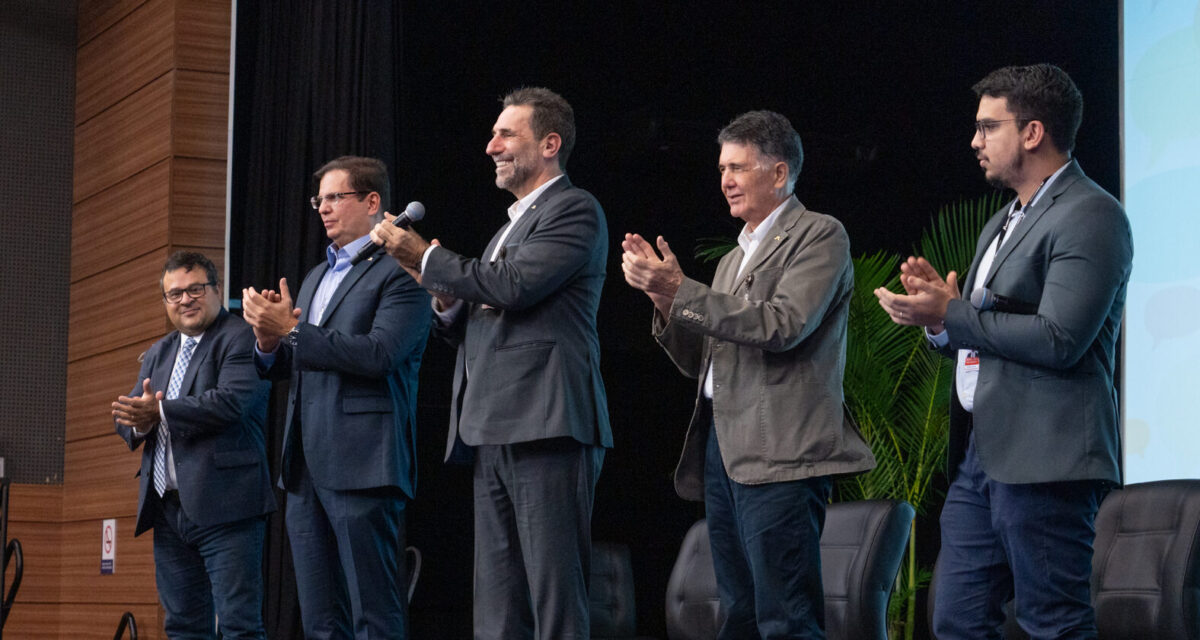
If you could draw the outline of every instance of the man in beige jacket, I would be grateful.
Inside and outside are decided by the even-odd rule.
[[[719,638],[825,638],[819,543],[832,476],[862,472],[874,468],[875,460],[858,430],[844,414],[842,389],[847,321],[854,279],[847,235],[838,220],[806,209],[792,193],[802,162],[801,140],[785,117],[769,111],[751,111],[736,118],[719,133],[721,187],[733,215],[746,223],[735,249],[720,261],[711,287],[686,277],[663,237],[656,241],[661,256],[638,234],[625,235],[623,267],[627,283],[647,293],[654,304],[653,333],[682,373],[698,380],[698,397],[675,476],[676,491],[685,499],[704,500],[721,604],[726,616]]]

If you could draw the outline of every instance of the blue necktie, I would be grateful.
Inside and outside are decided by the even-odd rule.
[[[170,440],[169,431],[160,422],[154,455],[154,487],[160,497],[166,492],[167,475],[166,466],[166,455]],[[183,344],[182,350],[172,372],[165,399],[174,399],[178,398],[181,386],[189,365],[193,351],[197,343],[196,338],[188,337]]]

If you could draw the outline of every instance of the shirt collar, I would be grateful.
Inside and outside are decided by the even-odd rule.
[[[1044,193],[1048,192],[1052,184],[1071,163],[1071,161],[1068,161],[1046,179],[1036,192],[1034,196],[1029,203],[1021,208],[1022,213],[1038,202]],[[1016,200],[1010,207],[1010,216],[1017,211]]]
[[[522,198],[513,203],[508,209],[508,214],[510,221],[514,222],[522,216],[525,212],[549,186],[564,176],[566,174],[559,174],[544,183]]]
[[[333,243],[327,246],[326,255],[329,267],[334,268],[338,263],[350,260],[355,254],[370,241],[369,233],[353,241],[340,249]]]
[[[781,203],[751,232],[748,224],[744,226],[738,237],[738,244],[742,248],[744,253],[749,254],[751,248],[757,246],[767,235],[790,199],[790,197]]]

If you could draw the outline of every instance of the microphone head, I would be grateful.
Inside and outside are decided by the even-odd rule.
[[[405,207],[405,212],[410,220],[415,221],[413,222],[422,220],[425,215],[425,208],[423,204],[417,201],[412,201]]]

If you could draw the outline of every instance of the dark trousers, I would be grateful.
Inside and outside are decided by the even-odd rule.
[[[153,527],[153,546],[157,587],[165,615],[165,631],[172,640],[213,640],[217,637],[215,620],[219,617],[220,631],[224,639],[265,639],[262,612],[263,588],[262,561],[265,520],[261,516],[207,527],[196,526],[183,511],[176,492],[170,490],[159,503]],[[156,500],[157,496],[148,496],[146,500]]]
[[[591,547],[591,515],[595,490],[605,451],[602,447],[585,445],[567,437],[511,444],[478,446],[475,450],[474,475],[475,544],[474,613],[474,637],[479,640],[585,640],[590,637],[588,590]]]
[[[405,500],[399,489],[390,487],[342,491],[323,489],[314,485],[306,464],[294,464],[293,483],[287,494],[286,523],[295,569],[302,624],[306,639],[407,639],[407,604],[404,561],[405,533]]]
[[[972,436],[956,477],[950,486],[940,520],[942,544],[937,563],[937,585],[933,622],[935,635],[941,640],[1001,638],[1002,605],[1013,597],[1017,622],[1034,639],[1093,639],[1097,636],[1090,594],[1095,515],[1108,488],[1099,480],[1032,484],[1006,484],[989,479],[980,466]]]
[[[731,480],[725,471],[714,427],[710,428],[705,465],[705,499],[707,523],[721,605],[727,616],[718,636],[719,640],[778,639],[789,638],[824,639],[824,607],[819,544],[832,484],[827,477],[754,485],[740,484]]]

